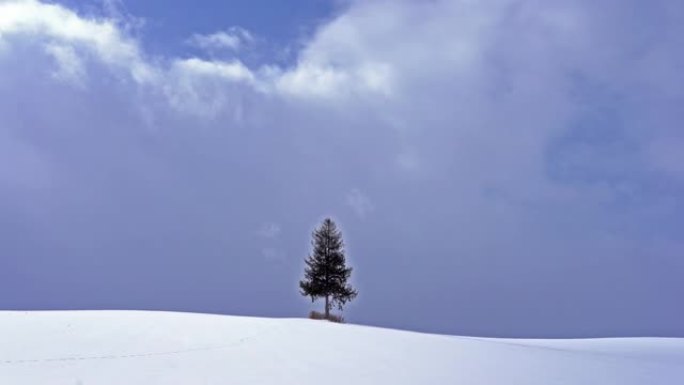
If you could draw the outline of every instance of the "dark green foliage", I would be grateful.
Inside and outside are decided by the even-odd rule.
[[[330,318],[330,310],[334,304],[341,310],[346,303],[352,300],[357,296],[357,292],[347,282],[353,269],[346,266],[346,262],[342,235],[334,222],[330,218],[326,218],[320,226],[313,233],[313,238],[312,242],[313,250],[306,260],[305,277],[299,284],[302,295],[311,297],[312,302],[317,298],[325,298],[325,317]]]

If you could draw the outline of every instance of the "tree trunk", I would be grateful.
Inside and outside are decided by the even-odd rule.
[[[330,309],[329,302],[329,296],[326,295],[325,298],[325,319],[328,320],[329,318],[329,307]]]

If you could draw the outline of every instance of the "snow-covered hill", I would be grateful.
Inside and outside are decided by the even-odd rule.
[[[562,385],[632,385],[684,384],[684,339],[647,338],[576,340],[506,340],[433,335],[300,319],[270,319],[177,313],[113,311],[81,311],[77,312],[0,312],[0,385],[95,385],[174,384],[195,385],[208,384],[351,385],[363,384]]]

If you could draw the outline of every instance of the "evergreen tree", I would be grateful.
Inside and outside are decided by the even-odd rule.
[[[353,269],[346,266],[344,247],[341,233],[333,220],[327,217],[314,232],[312,242],[313,250],[306,260],[305,277],[299,284],[302,296],[310,296],[313,302],[317,298],[325,297],[325,318],[329,318],[330,310],[334,304],[341,310],[343,305],[357,297],[357,291],[347,283]]]

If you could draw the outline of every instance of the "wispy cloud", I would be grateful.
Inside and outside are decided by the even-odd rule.
[[[220,31],[209,34],[193,34],[187,41],[187,43],[196,47],[209,51],[224,50],[239,51],[250,45],[254,40],[254,38],[250,32],[240,27],[233,27],[226,31]]]
[[[358,189],[355,188],[348,192],[345,198],[346,203],[354,212],[358,217],[363,218],[367,217],[374,209],[374,206],[371,201],[369,197],[364,194]]]
[[[46,46],[46,51],[54,58],[58,68],[53,72],[54,78],[80,86],[84,85],[86,81],[86,72],[82,61],[75,51],[73,47],[66,45],[51,44]]]
[[[281,227],[277,223],[269,222],[262,225],[257,232],[258,235],[264,238],[272,239],[277,238],[281,232]]]
[[[141,82],[150,80],[154,75],[154,71],[151,65],[144,60],[137,41],[125,35],[114,20],[99,20],[82,17],[65,7],[55,4],[44,3],[33,0],[11,0],[0,3],[0,38],[17,36],[29,39],[33,37],[47,37],[61,43],[59,50],[64,54],[67,49],[66,44],[77,45],[87,50],[104,63],[116,69],[126,71],[137,81]],[[75,62],[75,55],[72,50],[69,61]]]
[[[281,251],[274,248],[267,247],[262,249],[262,255],[265,260],[272,262],[276,262],[281,261],[285,258],[285,254]]]

